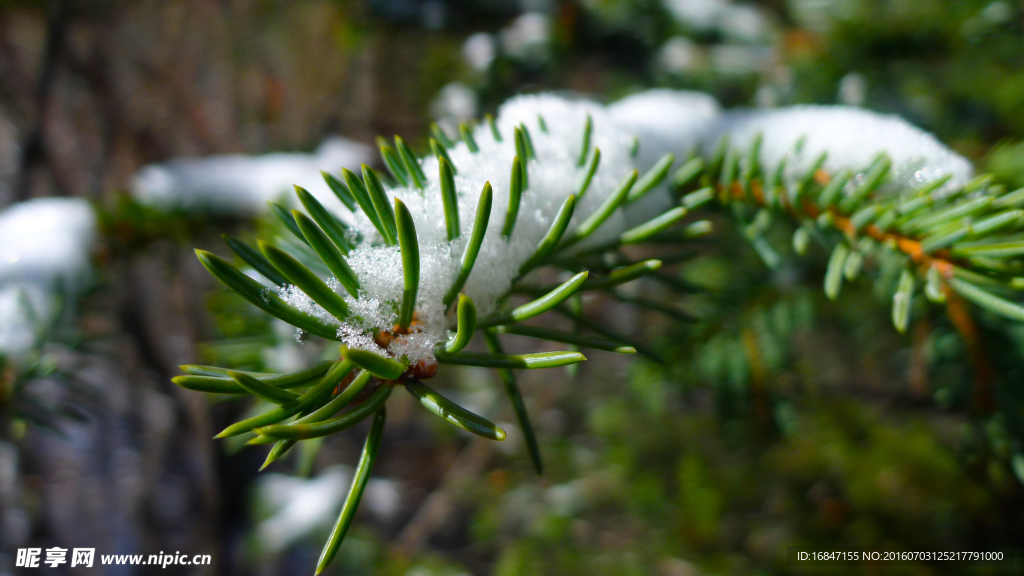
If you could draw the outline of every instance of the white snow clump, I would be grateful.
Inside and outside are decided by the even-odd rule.
[[[878,153],[886,153],[892,162],[891,178],[899,186],[916,187],[947,175],[952,177],[945,190],[964,185],[974,174],[971,163],[945,146],[934,136],[914,126],[899,116],[881,114],[854,107],[803,105],[779,109],[734,111],[727,114],[701,137],[705,151],[710,152],[723,134],[729,134],[731,146],[747,148],[759,132],[763,139],[760,156],[761,165],[775,167],[783,158],[787,158],[787,172],[792,178],[805,173],[823,151],[828,153],[823,169],[833,175],[847,169],[860,176],[867,170]],[[793,147],[804,138],[802,148],[798,151]]]
[[[585,100],[573,100],[551,95],[513,97],[500,108],[496,122],[503,141],[496,141],[487,125],[478,126],[473,133],[480,150],[473,154],[462,141],[448,152],[457,171],[455,182],[458,195],[461,236],[452,242],[448,242],[438,174],[438,161],[433,155],[420,161],[428,180],[423,191],[412,187],[388,190],[390,198],[398,197],[407,205],[413,217],[419,243],[421,267],[416,310],[418,323],[413,333],[394,338],[386,351],[394,356],[405,356],[412,362],[433,357],[433,347],[446,339],[449,323],[441,301],[456,276],[465,241],[469,237],[482,188],[487,181],[492,185],[493,200],[487,233],[472,272],[463,290],[475,303],[481,316],[494,312],[498,299],[507,293],[521,266],[533,253],[567,196],[575,190],[585,168],[577,165],[582,146],[585,121],[589,113],[593,123],[591,146],[601,149],[601,162],[588,190],[576,207],[570,231],[599,205],[625,176],[639,165],[630,154],[634,136],[615,122],[604,106]],[[354,216],[356,226],[368,241],[354,249],[347,259],[362,284],[361,296],[358,300],[337,289],[349,305],[350,316],[341,323],[339,335],[347,346],[383,353],[369,335],[374,329],[390,330],[395,323],[404,288],[400,248],[371,244],[381,238],[362,212]],[[514,129],[521,124],[527,126],[537,157],[527,162],[528,186],[523,193],[515,229],[507,242],[501,234],[509,201],[510,170],[515,154]],[[280,290],[283,298],[294,306],[329,321],[337,321],[294,286]],[[588,241],[597,242],[622,231],[627,223],[619,210]],[[547,132],[540,128],[540,117],[544,118]]]
[[[637,157],[638,166],[642,173],[651,167],[666,153],[673,153],[677,161],[684,161],[697,146],[703,133],[712,129],[722,114],[720,105],[714,97],[700,92],[663,89],[653,89],[628,96],[608,106],[608,114],[617,125],[630,132],[639,142]],[[626,208],[625,213],[629,226],[638,225],[662,213],[671,207],[673,201],[669,194],[650,194],[637,203]]]

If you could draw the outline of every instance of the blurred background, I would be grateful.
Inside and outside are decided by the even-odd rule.
[[[263,208],[295,183],[318,187],[319,171],[376,163],[374,136],[400,134],[422,153],[433,121],[449,131],[519,93],[560,90],[607,102],[654,86],[712,93],[725,107],[772,107],[800,103],[838,103],[903,115],[1013,188],[1024,186],[1024,3],[1012,0],[298,0],[0,0],[0,574],[12,574],[18,547],[95,547],[98,554],[212,554],[212,566],[168,569],[197,574],[310,574],[345,492],[366,431],[361,427],[306,447],[258,474],[266,451],[210,437],[251,408],[177,388],[170,381],[184,362],[278,371],[301,367],[322,353],[215,283],[193,256],[196,246],[223,254],[222,232],[248,238],[280,232]],[[358,575],[658,575],[822,573],[786,566],[786,545],[866,545],[1024,548],[1024,331],[983,316],[978,341],[965,342],[941,309],[923,313],[904,337],[891,328],[884,295],[863,282],[834,304],[820,290],[826,254],[769,272],[727,217],[710,212],[716,231],[671,269],[675,292],[656,285],[639,287],[672,307],[667,315],[606,300],[586,300],[589,315],[645,341],[665,362],[593,352],[576,373],[556,368],[520,376],[547,465],[543,478],[534,473],[496,373],[471,369],[442,371],[439,386],[510,430],[503,444],[472,438],[423,415],[405,393],[393,396],[380,458],[354,527],[329,572]],[[47,573],[151,574],[155,567],[63,567]],[[938,574],[936,567],[911,566],[869,573]],[[1014,568],[985,567],[959,573],[1015,574]]]

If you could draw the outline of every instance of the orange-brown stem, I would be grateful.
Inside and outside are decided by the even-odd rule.
[[[949,258],[948,250],[940,250],[931,255],[923,251],[920,241],[896,233],[883,231],[874,225],[867,225],[858,232],[872,238],[880,243],[892,243],[901,251],[911,258],[913,262],[925,271],[930,268],[936,268],[945,279],[953,276],[955,266]],[[858,231],[848,216],[843,214],[833,207],[822,209],[806,198],[800,204],[800,211],[811,218],[817,218],[826,210],[831,216],[833,224],[851,240],[857,237]],[[750,187],[751,196],[761,205],[765,205],[762,183],[758,181],[752,181]],[[741,199],[745,198],[745,192],[737,181],[730,186],[730,191],[735,198]],[[823,185],[827,185],[831,178],[826,172],[819,170],[815,176],[815,180]],[[795,216],[801,216],[800,212],[790,203],[788,197],[785,197],[785,209]]]
[[[947,286],[943,287],[947,303],[946,311],[949,318],[963,338],[975,372],[974,409],[978,414],[989,414],[993,409],[994,401],[992,391],[993,370],[985,353],[977,325],[970,313],[963,299]]]
[[[757,337],[754,330],[748,328],[743,331],[742,338],[744,350],[750,365],[751,375],[750,383],[752,407],[755,419],[762,425],[767,425],[771,420],[771,410],[767,387],[767,371],[759,349]]]
[[[438,365],[437,361],[433,359],[422,359],[411,365],[409,369],[400,377],[394,381],[390,381],[392,384],[404,382],[406,378],[411,377],[422,380],[434,377],[437,373]],[[416,331],[417,327],[420,323],[415,312],[412,321],[408,327],[402,327],[396,323],[391,330],[380,330],[374,333],[374,341],[380,347],[386,349],[398,335],[406,335]]]
[[[911,392],[917,399],[925,399],[929,394],[929,389],[927,365],[927,353],[926,349],[928,337],[931,332],[931,324],[926,316],[916,323],[912,332],[912,348],[910,378]]]
[[[993,371],[984,352],[976,324],[963,300],[945,283],[943,289],[947,303],[947,313],[955,327],[964,339],[975,373],[975,409],[980,413],[990,413],[993,407],[992,386]],[[843,214],[833,207],[823,209],[831,215],[833,225],[852,240],[860,233],[884,244],[892,244],[909,257],[923,272],[934,267],[944,279],[953,277],[955,266],[947,250],[939,250],[932,254],[926,253],[918,240],[896,233],[883,231],[874,225],[867,225],[858,231],[848,216]],[[799,212],[787,196],[783,196],[785,209],[795,216],[801,216],[800,212],[812,218],[818,218],[824,211],[806,198],[800,204]],[[753,180],[750,184],[750,194],[760,205],[766,205],[762,182]],[[739,182],[732,182],[727,191],[736,199],[744,199],[748,196]],[[822,185],[827,185],[832,177],[822,169],[815,173],[815,181]],[[723,192],[723,187],[719,185],[719,192]]]

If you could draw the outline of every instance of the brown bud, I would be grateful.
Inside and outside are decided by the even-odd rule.
[[[409,374],[413,377],[419,379],[428,379],[433,377],[436,375],[438,368],[438,362],[432,358],[430,359],[422,359],[416,362],[410,369]]]

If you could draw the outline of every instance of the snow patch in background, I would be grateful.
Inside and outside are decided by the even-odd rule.
[[[489,67],[496,56],[495,38],[490,34],[485,32],[478,32],[469,36],[463,44],[462,55],[465,61],[477,72],[485,72]]]
[[[702,49],[690,39],[680,36],[675,36],[667,41],[659,50],[655,59],[657,65],[663,72],[680,75],[698,70],[705,65],[706,57]]]
[[[715,30],[729,9],[729,2],[725,0],[664,0],[664,6],[676,20],[699,30]]]
[[[526,12],[518,17],[506,28],[500,32],[501,45],[508,56],[526,61],[537,62],[545,59],[548,55],[551,38],[551,18],[546,14],[539,12]]]
[[[258,524],[255,531],[260,544],[260,552],[266,555],[274,555],[283,551],[290,545],[319,531],[328,531],[338,514],[352,479],[352,468],[344,465],[336,465],[327,468],[317,476],[309,479],[275,473],[261,474],[256,487],[256,498],[259,505],[268,507],[271,511],[270,517]],[[401,499],[398,482],[388,479],[370,478],[361,501],[361,507],[380,521],[391,522],[400,510]]]
[[[443,87],[435,98],[430,107],[431,114],[435,119],[453,121],[453,133],[458,133],[458,123],[474,119],[477,115],[478,98],[476,92],[461,82],[453,82]]]
[[[735,4],[727,0],[664,0],[663,5],[668,12],[679,24],[692,29],[705,32],[718,31],[728,38],[739,41],[754,42],[765,39],[769,34],[771,27],[764,10],[755,5],[747,4]]]
[[[868,90],[867,78],[861,74],[851,72],[847,74],[840,80],[837,94],[839,102],[844,105],[857,107],[863,106],[867,98]]]
[[[348,211],[327,186],[320,174],[321,170],[337,174],[343,167],[358,172],[361,164],[372,162],[371,147],[334,135],[324,140],[313,153],[274,153],[257,156],[227,155],[190,159],[176,159],[143,167],[135,176],[132,188],[134,197],[141,202],[162,210],[200,210],[229,215],[255,214],[265,210],[268,202],[285,197],[294,203],[293,184],[304,187],[326,206],[340,214]]]
[[[13,205],[0,212],[0,354],[18,356],[33,347],[42,327],[52,319],[57,297],[70,297],[83,287],[90,270],[90,253],[96,238],[96,221],[94,212],[87,201],[77,198],[41,198]]]

